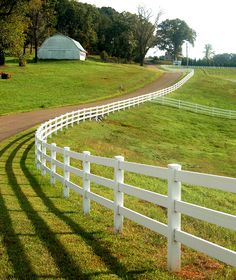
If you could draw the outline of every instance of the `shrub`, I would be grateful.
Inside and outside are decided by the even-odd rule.
[[[100,57],[103,62],[108,62],[109,60],[109,56],[105,50],[100,53]]]

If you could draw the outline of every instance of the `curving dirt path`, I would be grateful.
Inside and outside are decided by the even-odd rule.
[[[155,81],[136,91],[132,93],[126,95],[90,103],[79,105],[68,106],[57,108],[46,109],[35,111],[30,112],[13,114],[13,115],[0,116],[0,141],[1,141],[9,137],[50,119],[65,113],[71,111],[93,106],[101,105],[120,100],[149,93],[165,88],[174,84],[180,77],[183,73],[177,73],[167,72]]]

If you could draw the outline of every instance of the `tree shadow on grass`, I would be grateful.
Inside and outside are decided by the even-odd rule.
[[[94,236],[94,233],[88,232],[81,226],[77,223],[67,216],[57,208],[50,198],[46,196],[42,190],[40,185],[36,178],[33,175],[29,169],[26,164],[26,160],[30,151],[33,147],[35,143],[30,143],[27,147],[24,152],[21,159],[20,164],[25,176],[36,193],[51,212],[58,218],[67,224],[71,228],[73,232],[81,236],[86,243],[86,244],[90,246],[95,254],[101,258],[101,259],[109,269],[111,273],[116,275],[123,279],[128,279],[133,280],[136,275],[144,273],[144,270],[140,270],[128,271],[126,267],[122,264],[119,261],[116,257],[112,255],[111,251],[100,242],[99,239]],[[94,276],[98,273],[94,272],[89,274]]]

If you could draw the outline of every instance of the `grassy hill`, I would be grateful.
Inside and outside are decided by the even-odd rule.
[[[62,198],[62,185],[50,186],[48,177],[42,177],[35,168],[34,153],[34,130],[32,129],[0,143],[0,210],[0,279],[38,279],[123,280],[199,279],[230,280],[236,278],[236,270],[217,261],[183,246],[182,251],[182,272],[174,274],[166,270],[166,258],[167,246],[165,238],[126,219],[124,223],[124,231],[122,235],[113,235],[113,212],[92,202],[91,216],[84,216],[82,212],[82,199],[72,191],[69,199]],[[235,177],[236,153],[236,121],[209,117],[162,106],[152,103],[147,104],[111,115],[100,123],[94,121],[82,123],[53,137],[50,141],[62,146],[68,146],[77,151],[90,150],[93,154],[107,156],[124,155],[126,160],[163,166],[176,162],[182,164],[183,169],[205,172]],[[236,195],[205,188],[183,185],[182,190],[182,199],[188,202],[236,215]],[[182,215],[182,226],[183,230],[236,251],[235,232]],[[125,206],[164,223],[167,221],[166,209],[151,204],[139,199],[135,199],[125,195]],[[166,194],[167,190],[166,182],[125,172],[125,182],[146,189]],[[91,169],[93,173],[110,178],[114,177],[112,169],[91,164]],[[91,190],[113,200],[113,191],[92,183]],[[81,184],[81,180],[72,176],[71,181]],[[80,167],[82,163],[73,161],[76,166]],[[184,91],[188,84],[181,89]]]
[[[135,90],[154,80],[161,75],[162,72],[140,67],[136,65],[103,63],[90,60],[84,62],[78,61],[47,61],[36,64],[31,63],[22,68],[13,63],[9,63],[4,67],[0,67],[0,72],[7,72],[13,74],[10,80],[0,80],[0,115],[14,112],[35,110],[41,108],[56,107],[75,104],[80,104],[126,94]]]
[[[175,92],[169,95],[169,97],[185,100],[191,102],[209,106],[218,107],[223,109],[227,109],[236,110],[236,69],[195,69],[195,75],[189,81],[186,85]]]
[[[178,163],[182,164],[182,169],[235,177],[236,153],[236,122],[223,119],[209,117],[149,103],[133,109],[116,113],[99,124],[94,121],[82,123],[78,126],[63,132],[51,140],[61,146],[70,146],[72,150],[82,151],[89,150],[92,154],[110,157],[117,155],[123,155],[126,160],[162,166],[167,166],[168,163]],[[227,213],[236,214],[236,195],[199,187],[192,187],[183,185],[182,198],[185,201]],[[189,274],[196,275],[198,273],[202,279],[231,279],[236,276],[234,270],[200,254],[184,248],[183,259],[183,271],[189,266]],[[196,220],[183,215],[183,230],[226,247],[236,250],[235,243],[236,233],[230,230],[223,229],[214,225]],[[130,208],[157,220],[166,223],[166,212],[163,208],[154,206],[141,200],[125,196],[125,205]],[[167,194],[167,186],[165,182],[126,172],[125,177],[126,183],[163,194]],[[145,247],[143,240],[147,234],[144,229],[139,243],[142,249],[142,255],[134,250],[133,260],[138,263],[137,259],[141,257],[147,268],[142,279],[157,279],[148,270],[154,269],[157,274],[156,265],[151,264],[151,259],[148,255],[149,246]],[[165,255],[166,245],[164,239],[152,233],[148,233],[158,243],[154,242],[159,258],[160,251]],[[114,198],[112,191],[92,183],[92,190],[97,193],[110,199]],[[92,165],[92,172],[98,175],[112,178],[113,174],[110,169]],[[135,241],[130,241],[130,230],[135,236],[138,226],[134,226],[133,231],[125,224],[124,236],[128,235],[130,247],[135,247]],[[97,211],[97,206],[93,206],[94,216],[100,216]],[[125,258],[129,258],[128,253],[124,253],[120,248],[120,253]],[[73,178],[78,184],[82,182],[77,178]],[[205,264],[198,264],[200,259]],[[112,224],[112,218],[107,220]],[[225,273],[230,276],[224,278]],[[99,217],[99,223],[103,221]],[[106,228],[104,220],[104,229]],[[192,277],[188,279],[197,279]]]

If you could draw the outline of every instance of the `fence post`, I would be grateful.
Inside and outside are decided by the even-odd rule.
[[[42,175],[44,176],[46,175],[46,171],[44,167],[45,167],[46,163],[46,160],[44,156],[46,153],[46,146],[43,145],[43,144],[47,142],[45,139],[43,143],[42,141],[41,148],[42,149],[41,162],[42,164],[41,165]]]
[[[71,150],[70,149],[69,147],[64,147],[64,183],[63,196],[66,198],[70,197],[69,196],[69,189],[67,185],[66,186],[66,181],[69,181],[70,179],[70,173],[67,169],[67,166],[71,165],[70,164],[70,158],[68,154],[66,153]]]
[[[90,212],[90,199],[88,199],[87,194],[87,192],[90,192],[90,181],[88,178],[87,174],[91,173],[90,172],[90,163],[88,159],[89,155],[90,157],[90,152],[88,151],[83,151],[84,158],[83,161],[83,210],[84,214],[89,214]]]
[[[41,145],[38,139],[38,136],[35,137],[37,138],[36,145],[36,152],[37,160],[36,165],[38,170],[42,169],[41,168],[41,154],[40,156],[41,150]]]
[[[75,126],[74,125],[74,110],[71,115],[72,115],[71,118],[71,127]]]
[[[77,124],[78,126],[80,122],[79,118],[80,120],[80,111],[77,111]]]
[[[115,159],[116,159],[116,163],[114,177],[115,184],[114,191],[114,232],[117,233],[121,233],[123,228],[123,217],[119,212],[119,208],[120,206],[123,207],[124,201],[124,195],[119,189],[119,183],[123,183],[124,181],[124,169],[123,171],[120,167],[120,162],[122,162],[124,161],[124,157],[122,156],[116,156]]]
[[[181,213],[177,213],[175,210],[175,201],[177,200],[181,200],[181,182],[177,182],[175,179],[175,175],[176,171],[181,170],[181,165],[175,164],[169,164],[168,167],[169,174],[168,179],[168,255],[167,259],[168,265],[168,270],[171,271],[178,272],[181,268],[181,243],[176,241],[175,238],[175,230],[180,230],[181,228]]]
[[[68,113],[66,113],[66,129],[68,129]]]
[[[63,128],[63,115],[61,118],[61,129],[60,129],[62,132]]]
[[[51,181],[50,179],[51,185],[54,185],[55,183],[55,178],[54,174],[56,173],[56,164],[52,161],[55,160],[56,160],[56,151],[55,149],[56,145],[57,144],[53,143],[51,145],[51,175],[50,173],[51,177]]]
[[[95,120],[98,121],[98,107],[96,107],[96,113]]]
[[[58,118],[57,116],[54,120],[54,126],[55,124],[54,130],[55,128],[54,134],[57,135],[58,125],[58,121],[57,123]]]

